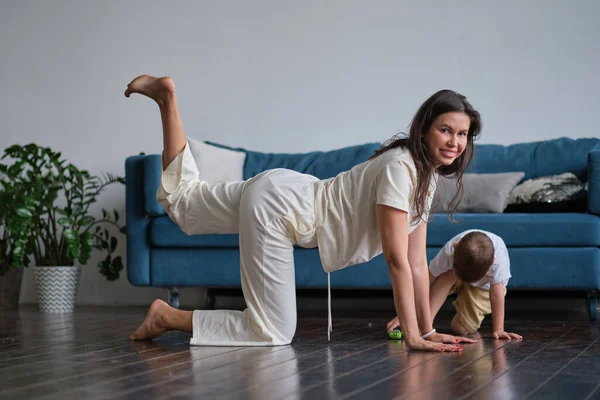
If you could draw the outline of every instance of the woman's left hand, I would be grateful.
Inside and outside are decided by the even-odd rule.
[[[459,336],[455,336],[447,334],[438,333],[436,332],[429,336],[426,340],[433,341],[433,342],[450,343],[454,344],[455,343],[477,343],[479,340]]]

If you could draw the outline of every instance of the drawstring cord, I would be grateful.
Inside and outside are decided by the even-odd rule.
[[[332,329],[332,322],[331,301],[331,288],[330,277],[330,273],[328,273],[328,324],[328,328],[327,332],[328,336],[328,341],[330,341]]]

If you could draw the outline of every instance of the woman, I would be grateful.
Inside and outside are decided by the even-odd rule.
[[[160,109],[163,128],[163,170],[157,199],[170,217],[188,234],[239,233],[241,282],[247,310],[185,311],[174,309],[158,299],[153,303],[143,323],[131,336],[132,340],[152,339],[170,329],[194,333],[190,344],[239,346],[284,345],[292,341],[296,328],[295,279],[292,246],[318,247],[324,270],[329,272],[367,261],[383,252],[388,265],[398,318],[407,344],[411,350],[460,351],[459,342],[474,342],[470,339],[437,333],[432,326],[429,303],[428,269],[425,249],[427,219],[438,173],[456,177],[460,190],[462,176],[473,155],[473,141],[481,129],[480,116],[462,95],[446,90],[434,94],[420,108],[413,119],[408,138],[394,138],[367,161],[333,178],[321,181],[312,176],[285,169],[267,170],[246,181],[211,184],[198,179],[199,172],[188,147],[178,111],[173,79],[141,75],[128,84],[125,97],[137,92],[155,100]]]

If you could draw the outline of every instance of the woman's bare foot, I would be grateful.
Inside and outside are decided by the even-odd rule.
[[[175,86],[171,77],[160,77],[160,78],[147,75],[142,75],[135,78],[132,82],[128,84],[124,95],[129,98],[132,93],[138,93],[146,96],[156,101],[161,107],[175,94]]]
[[[170,327],[168,322],[168,316],[171,312],[172,308],[165,302],[157,299],[152,303],[145,319],[143,322],[129,338],[132,340],[146,340],[154,338],[162,334],[171,328]]]

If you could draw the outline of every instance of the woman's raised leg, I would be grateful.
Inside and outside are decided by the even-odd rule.
[[[159,78],[147,75],[141,75],[128,84],[124,95],[129,98],[131,94],[136,93],[146,96],[154,100],[158,105],[160,110],[163,129],[163,165],[165,169],[173,159],[185,148],[186,140],[177,105],[174,81],[168,77],[161,77]]]
[[[163,205],[167,211],[171,210],[170,216],[187,234],[218,233],[240,233],[244,238],[240,240],[242,286],[248,306],[247,311],[223,310],[189,312],[174,309],[161,300],[156,300],[151,306],[143,323],[129,338],[133,340],[152,339],[169,330],[193,332],[192,344],[213,345],[279,345],[291,343],[296,327],[295,284],[292,238],[288,231],[288,224],[280,217],[289,213],[286,203],[277,196],[265,197],[271,184],[269,178],[249,192],[244,207],[240,207],[241,199],[247,186],[252,184],[257,179],[241,182],[228,182],[209,184],[196,177],[182,183],[169,194]],[[161,111],[164,143],[163,166],[168,166],[186,147],[186,140],[177,107],[174,82],[169,78],[158,78],[144,75],[132,80],[124,94],[128,97],[133,93],[139,93],[155,100]],[[244,224],[240,227],[240,208],[243,208]]]

